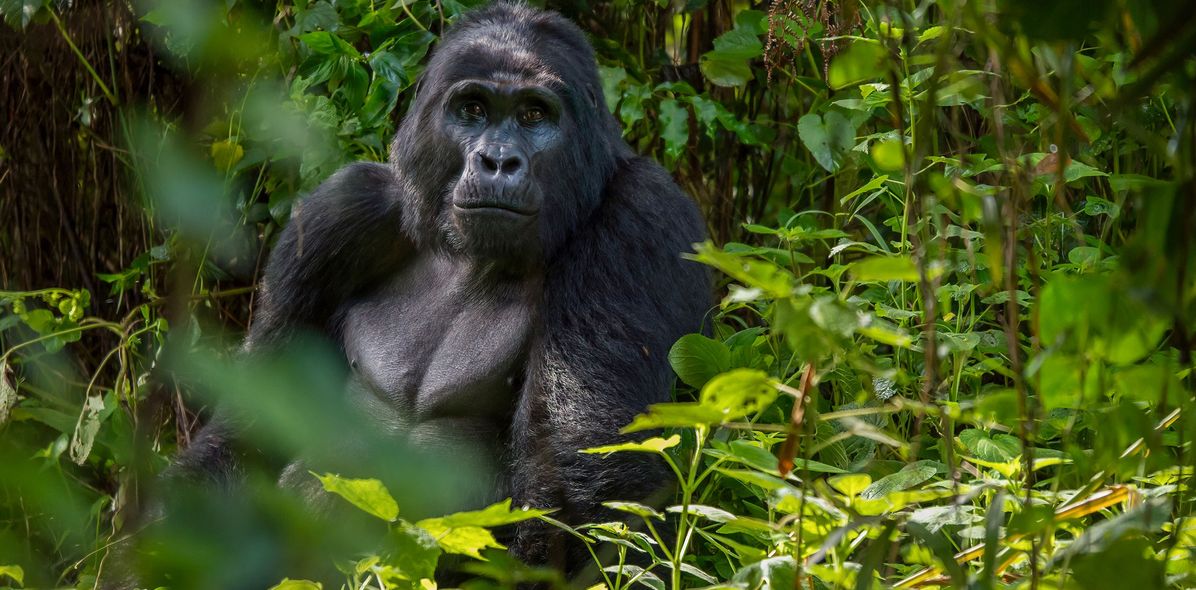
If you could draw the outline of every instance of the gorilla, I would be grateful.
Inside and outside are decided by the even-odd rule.
[[[277,349],[300,332],[317,332],[334,343],[346,366],[346,396],[398,443],[444,451],[488,467],[486,501],[511,497],[516,505],[559,509],[554,517],[571,524],[615,519],[601,506],[604,500],[644,500],[667,482],[664,466],[645,454],[585,455],[578,449],[620,441],[619,430],[649,404],[668,400],[672,378],[666,355],[676,338],[700,330],[711,299],[710,276],[702,266],[680,256],[705,238],[704,224],[694,203],[656,162],[636,155],[622,139],[619,125],[606,107],[593,50],[579,28],[555,13],[501,2],[467,13],[447,31],[417,84],[413,101],[393,140],[389,164],[359,163],[343,168],[299,202],[269,258],[256,317],[245,345],[250,352]],[[171,467],[170,477],[199,482],[236,477],[239,429],[216,418]],[[527,562],[576,571],[586,553],[561,549],[564,539],[540,521],[518,524],[507,540],[514,554]],[[282,484],[311,477],[300,459],[282,471]]]

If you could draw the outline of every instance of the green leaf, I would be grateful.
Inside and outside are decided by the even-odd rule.
[[[894,492],[906,490],[921,484],[933,478],[937,471],[932,461],[920,461],[907,465],[898,472],[885,476],[871,484],[859,494],[862,499],[869,500],[883,498]]]
[[[1135,534],[1151,533],[1159,530],[1170,520],[1171,508],[1169,498],[1154,498],[1117,516],[1089,527],[1072,543],[1053,555],[1048,567],[1052,564],[1063,563],[1082,554],[1099,554],[1105,552],[1117,540]]]
[[[753,18],[747,18],[746,22],[738,24],[735,28],[722,34],[713,41],[714,50],[702,55],[700,62],[700,70],[714,85],[731,87],[744,85],[753,78],[750,62],[763,54],[763,45],[759,38],[759,23]]]
[[[672,513],[683,513],[697,515],[715,522],[729,522],[737,519],[738,516],[728,511],[715,507],[697,504],[691,504],[687,506],[676,505],[667,507],[666,511]]]
[[[717,423],[723,419],[723,413],[717,409],[698,403],[689,402],[685,403],[666,403],[650,405],[647,413],[636,416],[630,424],[622,429],[621,433],[628,433],[672,427],[692,427]]]
[[[886,256],[879,255],[866,258],[850,265],[850,272],[853,279],[859,281],[905,281],[914,282],[919,280],[918,269],[913,260],[908,255]]]
[[[762,371],[751,369],[737,369],[722,374],[714,378],[703,387],[700,395],[701,405],[720,411],[724,421],[737,419],[759,411],[773,402],[778,395],[778,391],[767,374]]]
[[[849,473],[835,476],[828,479],[829,485],[841,493],[849,497],[855,497],[859,495],[872,484],[872,479],[869,475],[860,473]]]
[[[763,54],[763,46],[757,33],[743,27],[736,27],[724,33],[713,40],[714,51],[731,58],[747,61],[759,57]]]
[[[646,452],[661,453],[666,449],[674,447],[680,443],[680,436],[675,434],[666,439],[658,437],[650,438],[641,442],[630,442],[589,448],[580,450],[579,452],[589,454],[609,454],[619,452]]]
[[[768,558],[743,568],[736,573],[732,579],[738,587],[756,590],[790,590],[799,587],[797,583],[797,564],[793,557],[789,556]]]
[[[550,514],[553,510],[535,509],[524,507],[511,508],[511,499],[504,500],[493,504],[481,510],[460,512],[430,520],[441,522],[450,527],[467,526],[492,527],[500,526],[537,518],[544,515]]]
[[[885,52],[878,42],[871,40],[854,40],[847,50],[833,57],[829,67],[827,84],[833,89],[840,89],[869,80],[882,77],[884,72],[882,60],[885,56]]]
[[[6,576],[16,581],[17,585],[24,586],[24,572],[22,566],[12,565],[4,565],[0,567],[0,577]]]
[[[49,0],[0,0],[0,15],[2,15],[6,23],[11,27],[18,30],[23,30],[32,21],[39,11],[48,5]]]
[[[323,586],[319,582],[315,582],[306,580],[292,580],[288,578],[284,578],[280,583],[270,588],[270,590],[322,590]]]
[[[408,580],[415,581],[426,578],[433,579],[441,551],[436,541],[427,530],[404,522],[390,531],[390,536],[393,548],[390,563],[398,570],[402,577]]]
[[[651,518],[659,520],[664,520],[664,516],[657,510],[649,506],[635,502],[619,501],[608,501],[602,503],[604,507],[646,518]]]
[[[979,519],[975,514],[975,508],[969,505],[949,505],[945,506],[934,506],[915,510],[909,517],[910,521],[922,524],[931,532],[935,532],[945,526],[969,525]]]
[[[873,143],[870,149],[870,154],[875,164],[880,170],[889,172],[902,170],[904,166],[904,149],[900,141],[894,140],[887,140]]]
[[[731,455],[743,463],[765,472],[774,473],[778,471],[778,459],[771,451],[761,446],[759,442],[740,439],[732,441],[728,444],[728,450]]]
[[[1124,398],[1152,403],[1158,403],[1163,399],[1174,399],[1183,392],[1183,387],[1176,375],[1165,366],[1144,364],[1128,367],[1118,371],[1114,379],[1117,390]]]
[[[846,203],[859,196],[865,194],[881,189],[889,179],[889,175],[880,175],[875,177],[869,182],[857,189],[849,193],[840,199],[840,203]]]
[[[836,111],[831,111],[822,116],[812,113],[805,115],[798,120],[799,137],[818,163],[827,171],[834,172],[841,167],[843,158],[853,146],[855,139],[855,128],[848,119]]]
[[[646,570],[640,566],[628,564],[619,565],[602,568],[604,572],[613,574],[620,573],[625,580],[632,581],[653,590],[665,590],[666,586],[664,581],[654,573]]]
[[[313,473],[321,482],[325,490],[340,496],[355,506],[368,513],[388,522],[393,521],[397,518],[399,511],[398,505],[383,484],[375,479],[355,479],[343,478],[334,474],[321,475]]]
[[[668,357],[671,366],[681,380],[692,387],[699,388],[715,376],[730,369],[731,361],[731,351],[727,345],[699,334],[689,334],[679,339],[670,350]]]
[[[717,86],[732,87],[741,86],[753,79],[751,68],[749,62],[732,54],[716,51],[711,51],[702,56],[700,62],[700,69],[705,77]]]
[[[1064,181],[1070,183],[1085,177],[1104,176],[1108,176],[1108,174],[1085,164],[1073,160],[1068,164],[1064,174]]]
[[[792,291],[793,275],[771,262],[747,256],[743,256],[717,249],[710,241],[697,245],[697,255],[693,258],[719,270],[748,287],[760,289],[764,294],[776,297],[787,297]]]
[[[977,429],[967,429],[959,433],[959,439],[975,457],[984,461],[995,463],[1001,463],[1010,461],[1021,455],[1020,441],[1015,437],[1009,435],[1001,434],[990,436],[984,431]]]
[[[99,432],[103,418],[102,413],[105,406],[103,399],[97,395],[92,395],[85,398],[79,417],[72,435],[69,450],[71,459],[78,465],[83,465],[89,457],[96,437]]]
[[[665,142],[666,152],[669,158],[678,158],[687,146],[689,128],[688,124],[689,112],[681,103],[674,99],[670,98],[660,102],[661,130],[661,136]]]
[[[211,143],[210,152],[215,166],[219,171],[224,172],[230,171],[244,156],[244,149],[240,144],[230,138],[230,139]]]
[[[447,553],[466,555],[484,561],[481,551],[489,548],[506,549],[503,545],[498,542],[490,531],[484,528],[475,526],[451,527],[444,524],[441,519],[429,519],[416,523],[419,527],[423,528],[434,538],[441,549]]]

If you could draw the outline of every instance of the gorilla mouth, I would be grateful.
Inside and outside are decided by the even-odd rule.
[[[453,204],[456,209],[461,212],[487,214],[494,214],[510,216],[529,217],[536,215],[539,209],[524,207],[509,203],[493,201],[484,201],[482,202],[454,202]]]

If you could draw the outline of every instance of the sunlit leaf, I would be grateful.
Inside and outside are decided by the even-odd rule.
[[[778,391],[767,374],[762,371],[751,369],[738,369],[721,374],[703,386],[700,397],[702,405],[716,410],[721,413],[724,420],[733,420],[758,411],[770,404],[778,396]]]
[[[581,450],[580,452],[590,454],[607,454],[619,452],[648,452],[661,453],[666,449],[674,447],[680,443],[680,435],[672,435],[666,439],[658,437],[651,438],[641,442],[630,442],[589,448]]]
[[[393,521],[398,517],[399,507],[389,492],[381,482],[375,479],[357,479],[343,478],[334,474],[321,475],[313,473],[320,481],[326,491],[340,496],[362,510],[385,521]]]

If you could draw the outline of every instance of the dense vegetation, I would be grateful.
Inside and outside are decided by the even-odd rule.
[[[551,3],[593,36],[608,101],[632,145],[662,162],[702,206],[713,238],[693,255],[722,273],[712,336],[685,336],[669,354],[679,378],[676,403],[654,406],[628,430],[665,429],[647,441],[585,452],[650,452],[663,456],[678,478],[678,495],[666,509],[616,503],[638,527],[598,522],[572,531],[592,543],[606,586],[780,588],[873,587],[1196,588],[1194,345],[1196,316],[1196,7],[1187,0],[773,1],[564,0]],[[0,241],[0,586],[92,588],[140,495],[221,395],[256,410],[264,443],[284,448],[353,427],[320,401],[320,351],[305,350],[268,367],[233,363],[262,261],[296,198],[348,161],[381,160],[431,44],[470,1],[279,0],[272,8],[227,1],[115,2],[0,1]],[[342,569],[346,588],[433,588],[436,563],[458,553],[479,588],[553,576],[511,564],[489,530],[519,519],[552,516],[508,507],[408,521],[422,489],[386,489],[378,481],[320,474],[323,486],[376,518],[353,530],[378,541],[352,551],[313,535],[283,496],[256,498],[290,524],[295,548]],[[180,572],[172,588],[221,587],[222,550],[166,540],[153,567]],[[230,550],[252,549],[256,533],[247,518]]]

